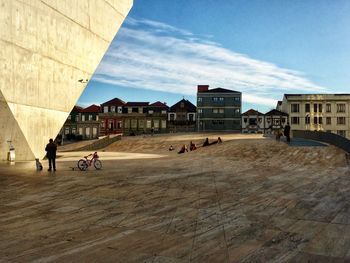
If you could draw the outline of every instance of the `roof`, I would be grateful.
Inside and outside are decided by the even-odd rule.
[[[188,111],[189,112],[196,112],[196,106],[189,101],[190,100],[183,99],[181,100],[172,106],[170,107],[170,111],[173,112],[177,111],[176,110],[181,108],[181,103],[184,103],[184,109]]]
[[[242,115],[264,115],[264,114],[256,110],[252,109],[249,110],[241,114]]]
[[[156,102],[149,105],[149,106],[153,107],[157,107],[168,108],[168,106],[166,104],[159,101]]]
[[[337,94],[337,93],[330,94],[332,93],[327,94],[323,94],[319,93],[321,94],[284,94],[284,95],[286,98],[290,97],[294,97],[309,96],[350,96],[350,93],[346,94],[342,93]]]
[[[118,98],[114,98],[114,99],[108,101],[101,104],[102,105],[112,105],[121,106],[125,105],[125,102]]]
[[[221,88],[220,87],[218,88],[210,89],[206,91],[198,91],[198,93],[235,93],[239,94],[242,93],[237,91]]]
[[[266,116],[279,115],[284,116],[288,116],[288,114],[284,112],[274,109],[272,109],[272,110],[268,112],[265,114]]]
[[[99,113],[101,111],[101,107],[97,105],[93,104],[86,108],[81,110],[81,112],[88,113]]]
[[[135,106],[139,107],[144,106],[149,106],[149,102],[128,102],[124,105],[127,106]]]
[[[78,112],[80,112],[84,109],[82,107],[75,105],[72,110],[73,113],[73,111]]]

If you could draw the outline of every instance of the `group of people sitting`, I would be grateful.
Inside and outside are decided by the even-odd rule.
[[[222,140],[219,136],[218,139],[212,142],[209,142],[209,140],[207,137],[202,145],[203,148],[204,147],[209,146],[214,144],[218,144],[222,143]],[[182,154],[183,153],[188,152],[188,148],[186,144],[183,144],[178,154]],[[189,150],[192,151],[196,150],[198,147],[202,147],[201,146],[197,146],[191,141],[189,146]],[[175,150],[173,146],[172,145],[169,147],[169,151],[171,151]]]

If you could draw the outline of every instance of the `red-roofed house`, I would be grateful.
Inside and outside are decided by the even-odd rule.
[[[123,125],[122,126],[123,120],[122,116],[123,114],[125,102],[118,98],[114,98],[114,99],[108,101],[101,104],[100,123],[100,135],[116,134],[121,133],[122,133]]]
[[[242,122],[241,120],[242,126],[242,133],[264,133],[265,128],[264,125],[265,124],[264,119],[264,114],[256,110],[252,109],[251,109],[241,114]]]

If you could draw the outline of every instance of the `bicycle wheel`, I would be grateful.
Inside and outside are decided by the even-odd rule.
[[[98,170],[100,170],[102,167],[102,162],[99,160],[95,160],[94,163],[94,167]]]
[[[88,166],[86,160],[82,159],[80,159],[77,164],[78,168],[82,171],[85,171],[86,170]]]

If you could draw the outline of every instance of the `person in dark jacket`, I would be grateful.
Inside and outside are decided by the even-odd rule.
[[[45,150],[47,153],[46,155],[49,161],[49,167],[48,171],[51,171],[53,167],[54,172],[55,170],[56,172],[56,167],[55,163],[57,147],[55,143],[54,144],[53,139],[50,139],[49,142],[46,147]]]
[[[288,121],[284,128],[284,135],[286,136],[287,140],[287,142],[290,142],[290,132],[291,128],[289,124],[289,123]]]

